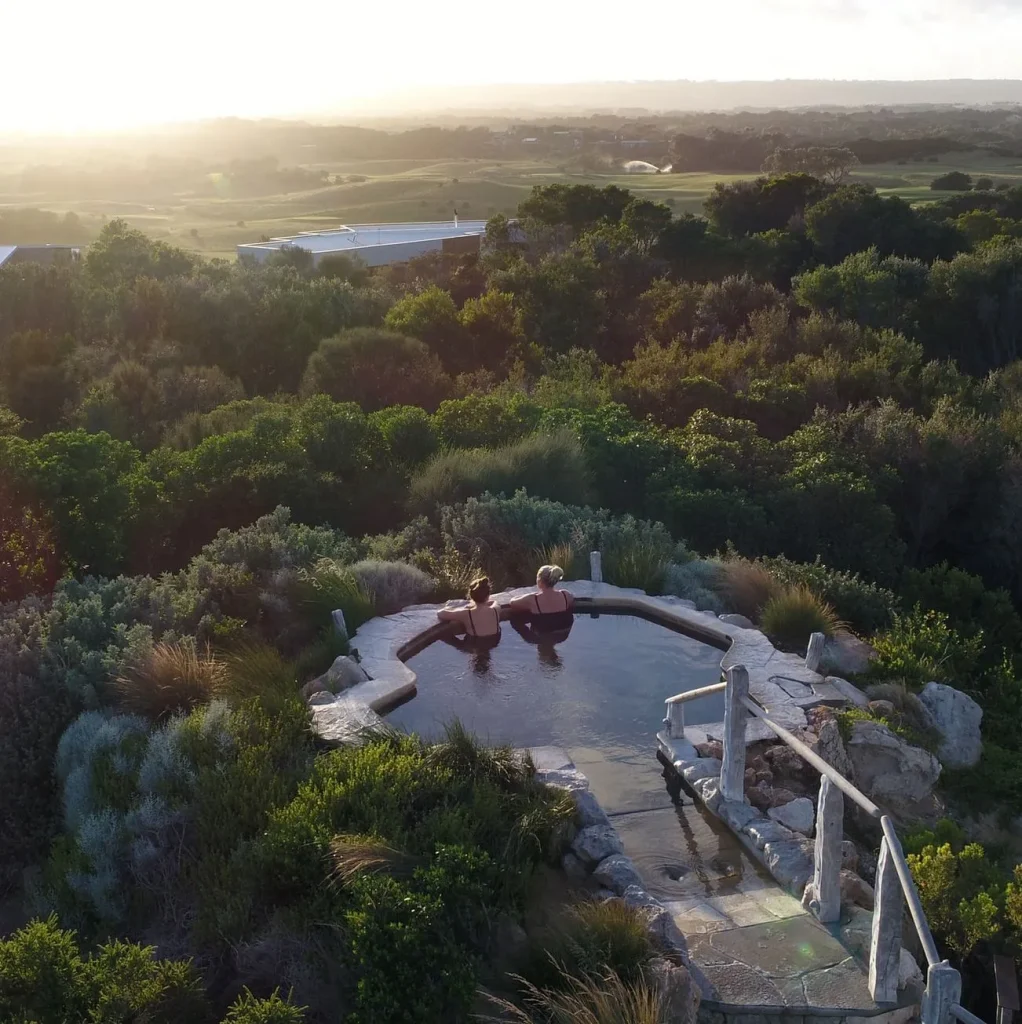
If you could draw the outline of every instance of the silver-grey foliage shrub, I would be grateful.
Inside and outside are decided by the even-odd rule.
[[[396,612],[410,605],[422,603],[436,591],[436,581],[421,569],[407,563],[371,560],[363,560],[348,567],[351,573],[373,597],[377,613],[383,615]]]
[[[707,610],[719,614],[725,610],[723,600],[713,587],[718,571],[716,564],[710,561],[694,559],[685,563],[669,565],[665,573],[664,582],[664,593],[693,601],[699,610]]]

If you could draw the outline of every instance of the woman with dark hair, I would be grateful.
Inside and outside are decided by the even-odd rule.
[[[459,633],[464,633],[467,638],[475,638],[480,641],[487,640],[495,642],[500,636],[500,610],[491,599],[491,585],[489,579],[484,576],[478,578],[471,583],[468,592],[469,603],[466,607],[453,609],[441,609],[437,614],[438,620],[455,624]]]

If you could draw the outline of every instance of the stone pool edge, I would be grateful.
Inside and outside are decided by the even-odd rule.
[[[827,685],[820,674],[808,670],[800,657],[778,651],[761,631],[726,623],[711,612],[697,611],[691,601],[671,596],[652,597],[639,590],[588,581],[570,581],[561,586],[577,598],[579,615],[591,610],[632,611],[723,651],[722,670],[741,663],[749,670],[750,694],[790,729],[807,725],[803,708],[820,702],[819,688]],[[371,619],[359,628],[350,641],[370,679],[335,695],[324,691],[309,698],[315,733],[325,742],[334,744],[355,743],[363,732],[383,724],[383,715],[416,693],[416,674],[402,660],[415,652],[416,641],[437,627],[436,612],[446,604],[413,605],[395,614]],[[695,759],[696,753],[688,740],[676,738],[660,749],[670,763]],[[493,599],[502,606],[535,590],[530,586],[497,593]],[[811,697],[800,693],[801,687],[810,691]]]

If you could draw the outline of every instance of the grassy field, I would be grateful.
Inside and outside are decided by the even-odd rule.
[[[223,194],[210,198],[172,193],[146,204],[119,201],[116,197],[78,202],[44,195],[0,194],[0,208],[30,206],[73,211],[97,231],[105,219],[120,217],[149,234],[211,256],[233,257],[237,244],[268,236],[277,236],[359,222],[449,219],[456,209],[462,218],[487,218],[497,213],[511,213],[534,185],[558,182],[621,185],[637,194],[667,203],[676,213],[700,212],[705,198],[716,182],[737,180],[754,175],[682,174],[573,173],[551,162],[482,160],[432,161],[404,160],[355,162],[315,167],[330,174],[334,184],[306,191],[244,198]],[[1022,161],[974,153],[949,154],[937,161],[861,166],[852,179],[873,183],[882,193],[899,195],[912,202],[929,202],[940,196],[928,187],[932,178],[949,170],[964,170],[976,177],[984,174],[999,182],[1022,183]]]

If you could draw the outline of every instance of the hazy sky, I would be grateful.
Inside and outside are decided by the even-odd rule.
[[[0,23],[5,40],[0,97],[0,130],[84,130],[233,114],[244,116],[343,110],[378,95],[411,88],[486,83],[657,79],[892,78],[1022,78],[1022,0],[647,0],[636,6],[608,0],[328,0],[176,0],[172,3],[153,0],[0,0]]]

